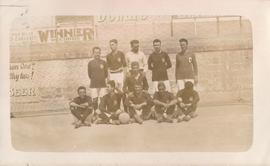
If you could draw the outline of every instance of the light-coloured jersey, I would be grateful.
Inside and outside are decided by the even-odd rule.
[[[131,63],[133,62],[137,62],[139,63],[139,67],[141,70],[142,68],[144,72],[146,72],[148,68],[147,65],[147,58],[146,56],[143,52],[139,51],[137,52],[139,53],[135,53],[131,51],[127,53],[126,54],[126,59],[127,65],[130,71],[131,69]]]

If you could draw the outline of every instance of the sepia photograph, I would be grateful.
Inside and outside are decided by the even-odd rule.
[[[250,20],[240,15],[77,15],[27,16],[27,10],[12,22],[9,34],[9,50],[10,108],[11,140],[13,148],[18,151],[29,152],[243,152],[248,151],[253,142],[253,41],[252,26]]]

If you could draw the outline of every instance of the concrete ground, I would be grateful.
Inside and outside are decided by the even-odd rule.
[[[179,151],[186,152],[191,151],[198,152],[207,151],[211,152],[226,151],[246,151],[252,145],[253,121],[252,105],[248,104],[232,105],[217,106],[199,107],[198,112],[199,116],[188,122],[175,123],[171,124],[167,123],[163,123],[159,124],[154,120],[146,121],[143,125],[133,124],[116,126],[110,125],[92,125],[92,127],[82,127],[75,130],[71,124],[74,118],[69,114],[62,114],[45,116],[13,118],[11,120],[11,126],[12,142],[15,149],[22,151],[38,151],[61,152],[132,152],[136,151],[143,152],[175,152]]]

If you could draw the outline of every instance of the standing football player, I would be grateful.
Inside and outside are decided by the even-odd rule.
[[[170,93],[171,89],[170,82],[169,82],[167,70],[172,67],[170,59],[167,53],[161,50],[161,42],[159,39],[155,39],[153,42],[154,52],[151,54],[150,55],[148,59],[148,69],[152,71],[152,79],[155,92],[156,91],[158,91],[158,82],[162,81],[165,85],[168,92],[169,91]]]
[[[131,51],[126,54],[126,59],[127,65],[129,70],[131,70],[131,63],[134,62],[138,62],[139,66],[141,72],[145,74],[145,73],[147,70],[147,58],[145,54],[141,51],[139,49],[139,41],[137,40],[132,40],[130,43],[131,47]]]
[[[110,39],[110,45],[111,51],[106,57],[108,68],[109,74],[109,78],[110,80],[114,80],[117,86],[117,88],[122,89],[123,87],[124,78],[124,74],[126,71],[126,66],[127,66],[125,57],[124,53],[118,50],[118,42],[116,39],[112,39],[111,41]]]
[[[100,47],[95,47],[92,49],[93,53],[94,59],[89,62],[88,65],[88,75],[90,79],[90,90],[91,96],[93,100],[93,104],[94,110],[97,110],[98,108],[98,104],[99,98],[103,97],[107,92],[106,87],[106,83],[108,75],[108,71],[106,61],[102,60],[100,57],[101,51]]]
[[[195,85],[197,85],[198,81],[198,71],[196,59],[194,53],[189,50],[188,49],[188,40],[186,39],[180,39],[179,41],[181,49],[181,52],[177,53],[176,56],[176,63],[175,74],[177,82],[178,90],[180,90],[184,88],[184,86],[185,82],[190,81]]]

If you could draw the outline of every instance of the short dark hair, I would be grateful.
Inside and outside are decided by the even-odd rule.
[[[139,40],[131,40],[130,43],[131,46],[136,43],[139,43]]]
[[[186,44],[188,44],[188,40],[184,38],[182,38],[178,41],[181,42],[186,42]]]
[[[159,39],[154,39],[153,42],[153,44],[158,42],[161,43],[161,40]]]
[[[115,86],[115,81],[114,80],[110,80],[106,83],[108,84],[113,88],[115,88],[116,84]]]
[[[93,51],[97,49],[101,51],[101,48],[97,46],[96,46],[92,48],[92,52],[95,52]]]
[[[184,84],[185,89],[193,89],[193,83],[190,81],[185,82],[185,86]]]
[[[158,89],[161,85],[162,86],[166,88],[165,84],[163,84],[165,83],[161,81],[159,82],[158,83]]]
[[[77,92],[80,92],[78,91],[82,89],[86,90],[86,87],[82,86],[79,86],[77,90]]]
[[[118,43],[117,39],[112,39],[111,38],[110,43],[112,42],[116,44]]]

